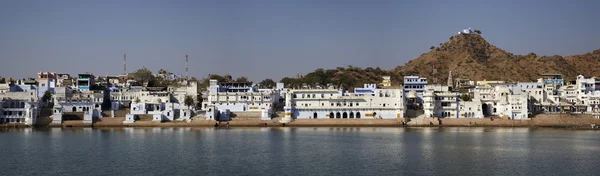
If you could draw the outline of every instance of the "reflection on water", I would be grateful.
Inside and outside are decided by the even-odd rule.
[[[600,131],[537,130],[525,128],[378,128],[372,127],[298,128],[190,128],[84,128],[0,129],[0,154],[6,162],[2,163],[3,175],[216,175],[399,175],[590,175],[595,175],[600,171],[598,167],[600,155]]]

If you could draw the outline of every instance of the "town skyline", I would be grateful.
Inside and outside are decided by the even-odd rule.
[[[554,1],[543,3],[513,1],[494,3],[470,1],[433,1],[413,2],[383,1],[367,4],[359,1],[287,2],[267,1],[243,2],[180,2],[169,4],[150,2],[141,5],[126,1],[97,3],[66,1],[28,3],[16,1],[2,1],[0,23],[7,27],[1,29],[0,56],[5,64],[0,65],[0,76],[18,78],[35,77],[36,72],[45,71],[72,74],[91,72],[97,75],[114,75],[123,73],[123,54],[127,52],[127,71],[132,72],[144,66],[155,72],[162,68],[178,74],[185,74],[185,55],[189,55],[189,76],[201,79],[211,74],[230,74],[235,77],[246,77],[255,82],[268,78],[275,80],[313,71],[318,68],[330,68],[352,66],[391,69],[429,51],[429,46],[435,46],[460,30],[470,27],[481,30],[489,42],[512,53],[519,54],[535,53],[539,55],[568,55],[583,54],[599,48],[600,40],[594,29],[599,27],[592,18],[600,14],[593,9],[599,2],[576,1],[572,2]],[[564,35],[575,32],[579,35]]]

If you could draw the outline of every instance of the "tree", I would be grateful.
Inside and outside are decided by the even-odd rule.
[[[436,47],[432,46],[431,45],[430,49],[434,49]]]
[[[233,77],[229,74],[227,74],[223,76],[227,81],[225,82],[229,82],[233,81]]]
[[[194,100],[192,96],[188,95],[186,95],[184,99],[184,103],[187,107],[188,105],[188,108],[194,105]]]
[[[481,34],[481,31],[479,30],[474,30],[475,33],[480,34]]]
[[[154,80],[154,76],[153,76],[151,71],[145,67],[142,68],[137,70],[132,74],[134,78],[134,80],[143,86],[145,86],[153,80]]]
[[[243,77],[239,77],[234,81],[237,82],[246,83],[250,83],[252,82],[247,79],[249,78]]]
[[[287,77],[285,77],[281,79],[280,82],[285,84],[283,85],[287,87],[289,88],[293,87],[293,83],[295,82],[295,79]]]
[[[469,94],[462,94],[460,97],[461,100],[466,101],[471,101],[471,98]]]
[[[258,83],[260,84],[260,85],[267,88],[273,88],[277,85],[276,84],[272,79],[268,79],[268,78]]]
[[[45,103],[52,105],[53,106],[49,106],[51,107],[54,106],[48,101],[50,101],[52,97],[52,93],[51,92],[47,90],[47,91],[44,92],[42,99]]]

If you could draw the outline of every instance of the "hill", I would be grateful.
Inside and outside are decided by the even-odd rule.
[[[540,74],[553,73],[563,74],[563,78],[568,81],[573,80],[580,74],[589,77],[593,76],[600,77],[600,49],[586,54],[567,56],[539,56],[534,53],[530,53],[526,55],[515,55],[488,43],[481,35],[473,34],[459,34],[451,37],[448,42],[442,43],[437,47],[432,47],[430,51],[410,61],[405,65],[397,67],[391,70],[383,70],[379,68],[362,68],[350,66],[333,69],[318,69],[305,75],[298,75],[292,78],[286,77],[280,80],[285,86],[298,88],[303,87],[324,87],[328,85],[350,87],[360,87],[367,83],[380,83],[383,76],[391,76],[393,85],[402,85],[404,75],[416,75],[428,78],[430,83],[434,83],[433,76],[433,66],[437,67],[437,83],[444,84],[451,70],[454,78],[461,78],[473,80],[502,80],[512,82],[519,82],[536,81]],[[273,80],[267,79],[261,82],[270,82],[274,86]],[[231,77],[227,79],[223,78],[222,82],[232,81]],[[212,75],[212,79],[222,78]],[[201,82],[208,84],[207,79]]]
[[[431,80],[433,77],[433,64],[437,67],[438,76],[438,81],[445,82],[449,71],[452,71],[454,77],[459,77],[474,80],[495,80],[518,81],[533,81],[539,78],[539,74],[550,73],[556,73],[563,74],[564,78],[568,80],[573,80],[578,74],[582,74],[586,76],[600,76],[600,71],[592,68],[599,68],[600,64],[600,49],[584,55],[568,56],[564,57],[556,55],[552,56],[538,56],[534,53],[530,53],[526,55],[515,55],[498,48],[488,43],[481,35],[467,34],[460,34],[450,38],[450,40],[413,60],[409,61],[406,65],[395,68],[391,72],[399,73],[403,75],[415,75],[424,76]]]

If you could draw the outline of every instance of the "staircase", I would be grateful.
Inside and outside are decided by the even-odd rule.
[[[409,122],[407,123],[410,125],[429,125],[429,122],[424,119],[430,119],[428,118],[427,118],[425,114],[422,114],[420,115],[415,118],[411,118]]]

